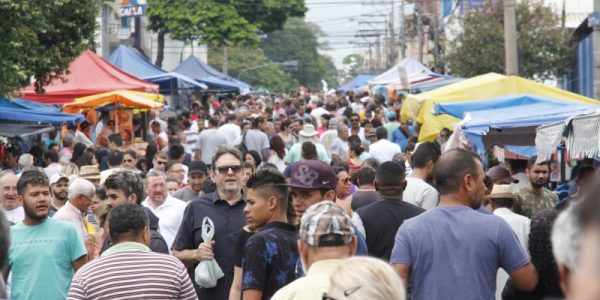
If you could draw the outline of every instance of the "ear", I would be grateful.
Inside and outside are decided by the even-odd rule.
[[[557,263],[558,271],[559,272],[560,284],[561,289],[565,295],[565,296],[569,297],[569,288],[570,274],[570,270],[565,266],[563,264]]]
[[[301,261],[302,266],[306,275],[306,271],[308,268],[307,262],[308,260],[308,245],[304,244],[306,243],[300,239],[298,239],[297,242],[299,257]]]
[[[324,195],[324,200],[335,201],[336,199],[336,194],[335,190],[328,190]]]
[[[274,196],[269,196],[271,197],[267,198],[267,206],[268,210],[272,211],[277,209],[278,205],[278,201],[276,197]]]
[[[351,244],[349,254],[349,256],[354,256],[356,252],[357,244],[358,246],[358,241],[356,235],[354,235]]]
[[[147,246],[150,244],[150,236],[151,236],[149,227],[147,226],[145,226],[143,230],[141,238],[142,238],[143,243]]]
[[[137,195],[135,193],[131,193],[127,198],[127,201],[134,204],[137,204]]]
[[[407,183],[406,179],[405,179],[401,181],[398,186],[399,186],[399,188],[403,191],[404,191],[407,185]]]

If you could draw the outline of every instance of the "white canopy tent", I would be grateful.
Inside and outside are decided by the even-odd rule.
[[[537,129],[535,142],[539,161],[549,160],[559,145],[563,142],[571,158],[578,159],[588,157],[595,157],[600,156],[600,110],[595,112],[574,116],[564,121],[552,124],[539,126]]]
[[[435,78],[440,77],[418,61],[411,58],[404,58],[400,63],[383,73],[368,81],[369,85],[397,85],[407,89],[410,88],[410,84],[426,81]]]

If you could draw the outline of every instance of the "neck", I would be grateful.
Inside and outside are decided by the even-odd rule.
[[[155,209],[161,205],[165,202],[167,197],[163,198],[165,199],[160,200],[156,200],[149,198],[148,199],[148,204],[154,209]]]
[[[311,251],[307,257],[306,262],[306,270],[310,269],[311,265],[316,262],[324,260],[338,259],[342,259],[348,257],[349,257],[349,252],[346,247],[322,247],[317,251]]]
[[[404,190],[399,187],[394,186],[386,187],[382,187],[380,186],[378,191],[381,198],[385,200],[389,200],[402,201],[402,197],[403,191]]]
[[[419,168],[413,168],[412,171],[411,177],[413,177],[421,179],[425,181],[428,175],[427,171],[423,169]]]
[[[373,184],[363,184],[359,186],[359,190],[362,191],[371,191],[375,190],[375,188]]]
[[[267,223],[279,222],[283,222],[287,223],[288,221],[287,217],[285,213],[276,213],[270,217]]]
[[[39,219],[31,218],[26,215],[23,221],[24,224],[29,226],[33,226],[38,225],[44,222],[48,219],[48,217],[42,218],[44,219]]]
[[[440,197],[440,201],[439,205],[440,207],[461,206],[465,206],[470,207],[470,205],[463,199],[467,198],[465,197],[459,193],[455,193],[453,194],[449,194],[443,195]]]
[[[538,187],[534,186],[530,181],[529,186],[529,187],[532,191],[537,192],[541,191],[543,188],[543,186]]]
[[[74,202],[70,200],[68,202],[74,207],[81,213],[82,213],[82,214],[86,212],[86,211],[81,210],[78,205]]]
[[[241,190],[238,190],[234,192],[218,191],[219,196],[221,199],[226,201],[231,205],[235,204],[236,202],[240,200],[241,196]]]
[[[53,206],[58,209],[62,207],[63,205],[64,207],[65,202],[62,201],[62,200],[55,198],[53,198],[51,204]]]

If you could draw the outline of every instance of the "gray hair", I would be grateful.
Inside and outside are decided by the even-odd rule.
[[[167,178],[166,174],[163,172],[159,170],[153,169],[146,174],[145,178],[144,183],[147,184],[150,177],[161,177],[165,179]]]
[[[85,179],[81,178],[76,178],[70,183],[68,193],[68,199],[71,199],[81,195],[85,196],[91,199],[95,196],[95,186],[89,181]]]
[[[581,242],[583,235],[583,230],[581,222],[578,219],[576,215],[576,211],[577,204],[571,205],[559,215],[554,224],[551,235],[552,248],[556,262],[561,264],[572,270],[574,270],[576,266]]]
[[[28,153],[25,153],[21,155],[18,160],[18,164],[21,169],[27,168],[33,165],[34,161],[34,159],[32,155]]]
[[[220,145],[214,155],[212,159],[212,165],[211,167],[214,171],[216,168],[216,161],[222,156],[226,154],[230,154],[237,158],[240,162],[243,168],[244,162],[243,164],[244,161],[242,157],[242,153],[236,148],[232,146],[228,145]]]

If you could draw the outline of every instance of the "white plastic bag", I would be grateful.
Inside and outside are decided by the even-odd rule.
[[[200,288],[211,288],[216,286],[218,280],[224,276],[224,274],[215,259],[205,261],[201,261],[198,265],[195,270],[195,281]],[[202,224],[202,237],[204,242],[209,244],[212,240],[214,235],[214,224],[212,220],[208,217],[204,217]]]

